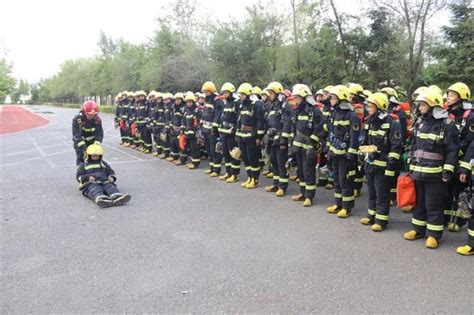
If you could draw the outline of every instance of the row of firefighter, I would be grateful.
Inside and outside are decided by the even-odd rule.
[[[412,228],[403,235],[406,240],[425,239],[427,248],[437,248],[445,227],[452,232],[459,232],[467,224],[468,244],[457,249],[460,254],[469,255],[474,254],[474,229],[471,200],[471,160],[473,153],[474,115],[471,111],[469,86],[461,82],[453,84],[444,92],[436,85],[416,89],[412,96],[413,104],[402,101],[400,93],[390,86],[372,92],[357,84],[327,86],[313,94],[308,85],[296,84],[290,91],[277,82],[271,82],[264,90],[245,82],[237,88],[227,81],[218,91],[214,83],[209,81],[204,83],[200,92],[172,93],[138,91],[132,92],[125,91],[118,94],[115,121],[121,135],[121,144],[186,167],[191,170],[198,169],[202,160],[209,159],[205,173],[229,184],[240,182],[242,188],[253,189],[259,186],[259,176],[272,178],[272,184],[264,188],[266,192],[273,193],[278,197],[285,197],[290,181],[299,186],[299,193],[290,198],[296,202],[301,202],[304,207],[312,207],[317,185],[334,190],[334,205],[326,209],[341,219],[350,216],[363,185],[367,184],[368,197],[367,214],[360,222],[376,232],[382,232],[388,226],[390,207],[396,203],[403,211],[412,213]]]

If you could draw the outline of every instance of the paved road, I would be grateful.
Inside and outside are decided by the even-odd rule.
[[[382,233],[375,233],[358,223],[365,213],[366,197],[357,199],[355,214],[344,221],[326,213],[325,209],[332,201],[332,192],[317,190],[316,206],[307,210],[287,197],[279,200],[261,189],[250,191],[204,176],[201,171],[191,171],[120,146],[110,115],[104,115],[106,158],[117,172],[121,190],[132,193],[133,199],[128,206],[101,210],[79,194],[74,178],[75,156],[71,146],[70,122],[76,111],[32,105],[31,110],[50,120],[49,125],[1,137],[0,185],[1,191],[1,278],[0,297],[2,313],[99,312],[198,312],[367,313],[425,313],[430,312],[473,313],[473,292],[474,259],[457,255],[454,248],[465,242],[466,232],[459,234],[446,233],[438,250],[426,250],[423,241],[407,242],[401,236],[409,227],[410,216],[394,208],[390,228]],[[294,183],[289,192],[297,192]]]

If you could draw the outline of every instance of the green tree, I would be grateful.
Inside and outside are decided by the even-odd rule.
[[[6,61],[5,59],[0,59],[0,103],[4,102],[6,97],[12,90],[15,86],[15,82],[16,82],[13,76],[12,77],[11,67]]]

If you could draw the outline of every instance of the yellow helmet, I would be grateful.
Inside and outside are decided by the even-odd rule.
[[[140,90],[136,92],[135,95],[136,96],[145,96],[145,97],[147,96],[145,91],[141,90]]]
[[[421,86],[416,89],[415,90],[412,95],[415,96],[415,97],[424,92],[429,88],[425,86]]]
[[[369,90],[363,90],[363,94],[367,99],[370,95],[374,94]]]
[[[469,101],[471,94],[469,87],[464,83],[462,82],[458,82],[453,84],[447,89],[448,93],[450,91],[456,92],[459,96],[461,100]]]
[[[178,92],[174,95],[174,99],[180,98],[184,100],[184,94],[180,92]]]
[[[242,83],[239,87],[237,91],[237,93],[248,95],[252,94],[252,89],[253,91],[252,85],[248,83]]]
[[[385,87],[380,90],[380,91],[385,93],[389,96],[395,96],[393,97],[398,98],[398,94],[395,89],[394,89],[390,87]]]
[[[135,97],[135,93],[133,92],[128,92],[127,95],[127,97]]]
[[[171,93],[167,92],[165,93],[163,93],[163,99],[172,99],[173,97],[173,95]]]
[[[415,101],[416,102],[423,102],[427,103],[430,107],[443,107],[443,101],[441,93],[439,93],[434,89],[428,89],[418,95]]]
[[[375,92],[368,97],[367,102],[376,105],[378,109],[386,111],[388,104],[388,101],[389,103],[387,95],[381,92]]]
[[[265,90],[270,90],[276,93],[276,94],[283,93],[284,89],[281,83],[275,81],[270,83],[269,83]]]
[[[270,97],[270,94],[268,90],[266,89],[264,89],[261,94],[262,94],[262,97],[264,95],[268,97],[269,95]]]
[[[324,93],[323,89],[320,89],[316,91],[315,96],[318,95],[323,95]]]
[[[437,85],[430,85],[428,88],[435,90],[437,93],[442,94],[443,94],[443,92],[441,88]]]
[[[205,95],[204,94],[200,92],[196,92],[195,94],[196,98],[205,98]]]
[[[260,87],[256,86],[255,85],[252,89],[252,94],[261,95],[262,91]]]
[[[150,91],[148,95],[148,98],[149,100],[151,96],[156,97],[157,92],[155,90],[151,90],[153,91]]]
[[[330,90],[330,94],[335,95],[340,101],[344,100],[348,101],[349,96],[350,92],[348,88],[346,86],[342,85],[336,85]]]
[[[222,92],[227,91],[231,93],[235,92],[235,87],[232,83],[228,82],[227,82],[223,84],[220,90],[220,93],[224,93]]]
[[[327,86],[323,88],[323,92],[330,93],[330,92],[334,86],[332,85],[327,85]]]
[[[184,99],[186,101],[191,101],[195,102],[196,100],[196,98],[193,92],[189,91],[188,91],[185,96]]]
[[[128,91],[124,91],[120,93],[121,95],[127,97],[129,92]]]
[[[216,87],[214,83],[210,81],[208,81],[204,83],[201,90],[203,92],[208,92],[215,93],[217,91]]]
[[[301,84],[297,84],[293,87],[292,94],[294,96],[296,96],[304,98],[312,93],[311,92],[311,91],[307,85]]]
[[[94,143],[94,144],[89,145],[86,150],[86,153],[88,156],[95,155],[103,156],[104,152],[104,151],[101,145],[99,144]]]
[[[350,93],[355,95],[362,94],[363,92],[363,88],[360,84],[354,83],[350,83],[349,88]]]
[[[155,96],[157,97],[155,98],[163,98],[163,93],[161,92],[156,92]]]

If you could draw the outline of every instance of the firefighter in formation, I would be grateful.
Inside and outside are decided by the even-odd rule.
[[[291,179],[296,181],[299,193],[290,198],[306,207],[314,205],[317,185],[334,191],[334,204],[326,209],[343,219],[350,216],[355,206],[355,199],[361,194],[363,183],[367,182],[368,200],[366,216],[360,220],[361,224],[370,226],[375,233],[387,229],[391,207],[397,200],[397,179],[403,172],[411,174],[416,190],[416,205],[402,210],[412,213],[412,228],[403,235],[406,240],[425,239],[426,248],[437,248],[445,228],[452,232],[460,232],[467,224],[468,242],[456,250],[461,255],[474,255],[474,225],[472,217],[471,195],[474,146],[474,117],[469,86],[461,82],[451,85],[445,93],[437,86],[419,87],[412,95],[413,103],[402,102],[402,92],[393,87],[385,87],[372,92],[355,83],[344,85],[329,85],[313,93],[307,85],[297,83],[291,90],[285,90],[280,82],[270,82],[263,91],[249,83],[242,83],[237,88],[228,81],[218,90],[212,81],[204,82],[200,92],[190,92],[173,94],[153,91],[146,95],[144,91],[122,92],[117,95],[116,127],[120,128],[121,144],[159,157],[192,170],[199,168],[203,159],[209,160],[205,174],[227,183],[241,182],[241,187],[252,190],[258,187],[263,164],[266,160],[271,183],[263,189],[281,198],[286,195]],[[92,109],[86,104],[73,122],[75,148],[80,163],[87,145],[103,139],[97,108]]]

